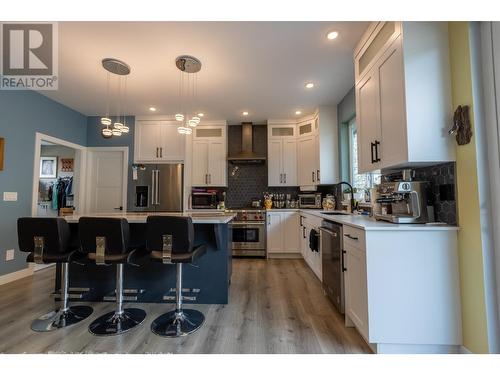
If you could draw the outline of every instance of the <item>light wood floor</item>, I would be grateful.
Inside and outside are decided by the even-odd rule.
[[[95,337],[88,332],[88,324],[103,313],[113,309],[113,303],[91,303],[95,310],[92,316],[77,325],[53,332],[39,333],[31,331],[30,324],[33,319],[50,311],[54,306],[51,294],[54,283],[54,267],[39,271],[35,275],[0,287],[0,353],[252,353],[371,353],[369,348],[354,328],[345,328],[343,318],[323,294],[320,283],[302,260],[276,260],[234,259],[229,305],[195,305],[206,317],[205,324],[196,333],[183,338],[165,339],[150,333],[150,323],[158,316],[171,309],[174,305],[158,304],[129,304],[131,306],[144,308],[148,314],[144,324],[122,335],[110,337]]]

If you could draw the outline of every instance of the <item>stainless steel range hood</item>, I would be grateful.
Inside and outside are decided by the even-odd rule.
[[[257,155],[253,150],[253,127],[252,123],[248,122],[249,123],[242,123],[242,144],[241,151],[239,154],[232,156],[228,156],[227,160],[233,163],[240,163],[245,164],[254,163],[256,164],[265,162],[267,156]]]

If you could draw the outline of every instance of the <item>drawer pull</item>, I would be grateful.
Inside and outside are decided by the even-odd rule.
[[[359,239],[358,237],[354,237],[349,234],[344,234],[344,236],[348,238],[353,240],[357,240]]]

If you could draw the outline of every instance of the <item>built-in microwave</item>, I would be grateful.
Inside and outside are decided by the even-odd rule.
[[[309,193],[307,194],[300,194],[298,195],[299,201],[299,207],[302,208],[322,208],[322,197],[321,193]]]
[[[218,201],[218,197],[216,192],[192,192],[191,201],[191,209],[217,209]]]

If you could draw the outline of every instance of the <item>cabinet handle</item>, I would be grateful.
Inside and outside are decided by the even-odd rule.
[[[341,260],[342,272],[348,271],[347,270],[347,268],[345,266],[344,254],[346,254],[346,251],[344,250],[342,250],[341,256]]]
[[[209,184],[211,184],[211,174],[209,174]]]
[[[349,234],[344,234],[344,236],[350,239],[354,240],[358,240],[358,237],[354,237]]]
[[[304,226],[303,228],[303,236],[304,240],[306,237],[306,233],[305,232],[306,228]]]
[[[160,158],[162,158],[162,146],[160,149]]]
[[[283,178],[281,172],[280,175],[279,180],[280,184],[283,183]]]
[[[378,147],[380,144],[380,142],[376,140],[375,143],[375,162],[379,162],[382,160],[379,158]]]
[[[159,155],[159,149],[157,146],[156,151],[156,156],[158,159]]]
[[[315,173],[313,170],[312,175],[312,182],[315,182]]]
[[[287,176],[285,172],[284,177],[284,181],[285,185],[287,181],[287,177],[286,179]]]
[[[316,176],[317,177],[317,181],[320,182],[320,171],[318,168]]]
[[[371,162],[372,164],[375,163],[374,152],[375,143],[371,142],[370,145],[371,143]]]
[[[206,174],[205,177],[205,184],[208,184],[208,174]]]

